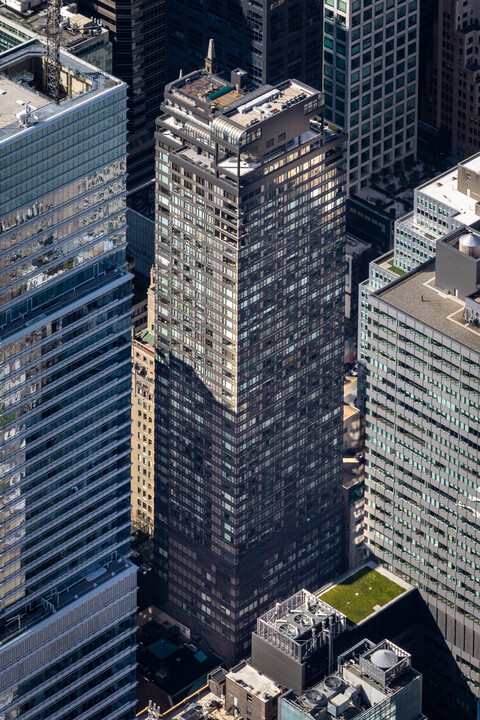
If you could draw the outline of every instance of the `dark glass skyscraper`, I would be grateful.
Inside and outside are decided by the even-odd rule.
[[[113,44],[113,74],[128,84],[128,159],[128,188],[133,191],[154,178],[154,138],[155,120],[158,115],[164,87],[164,0],[104,0],[100,3],[96,0],[79,0],[79,9],[89,15],[99,18],[110,31],[110,38]]]
[[[131,277],[125,270],[126,87],[123,83],[67,53],[60,52],[62,100],[55,105],[43,82],[45,46],[34,39],[0,55],[0,198],[0,511],[0,717],[67,718],[131,720],[135,709],[135,641],[136,569],[125,557],[129,549],[130,481],[130,385]],[[30,87],[18,82],[18,76],[31,78]]]
[[[223,2],[219,0],[169,0],[166,6],[166,79],[171,80],[177,78],[181,68],[185,74],[197,69],[202,63],[210,38],[214,39],[219,70],[226,71],[238,67],[246,70],[254,84],[278,83],[288,77],[295,77],[315,87],[321,87],[323,21],[322,17],[323,3],[318,0],[231,0]]]
[[[231,660],[246,654],[255,617],[275,601],[304,586],[314,588],[339,571],[342,414],[344,225],[345,179],[343,169],[345,134],[323,123],[324,95],[293,79],[249,93],[244,91],[245,75],[234,70],[229,83],[203,69],[167,85],[157,136],[157,245],[156,249],[157,345],[162,364],[158,382],[159,433],[163,436],[156,458],[156,517],[159,566],[167,569],[170,604],[178,617],[206,636],[213,647]]]

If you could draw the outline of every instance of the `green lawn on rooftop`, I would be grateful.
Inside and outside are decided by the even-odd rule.
[[[406,272],[405,270],[394,265],[394,261],[392,260],[388,262],[390,269],[390,270],[397,275],[400,276],[404,275]]]
[[[321,599],[347,616],[351,622],[358,623],[374,611],[374,606],[383,606],[396,597],[404,592],[403,588],[375,570],[364,568],[325,593],[321,595]]]

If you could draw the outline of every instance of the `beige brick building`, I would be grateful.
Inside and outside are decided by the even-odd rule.
[[[131,485],[132,493],[132,523],[151,535],[153,534],[154,512],[154,432],[155,398],[154,390],[155,376],[155,355],[152,319],[153,319],[152,293],[150,288],[148,296],[148,327],[134,336],[132,343],[132,477]]]

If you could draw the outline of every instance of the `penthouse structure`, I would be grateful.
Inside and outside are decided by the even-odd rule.
[[[234,660],[243,657],[249,646],[253,619],[275,599],[304,586],[317,587],[339,569],[342,418],[344,219],[345,186],[343,169],[345,134],[325,125],[323,94],[294,79],[246,93],[246,72],[233,70],[230,83],[211,73],[208,66],[166,86],[163,113],[157,123],[157,309],[156,342],[163,369],[157,402],[166,412],[158,426],[165,437],[165,455],[157,456],[158,511],[164,536],[158,544],[168,561],[170,605],[182,620],[207,635],[214,649]]]
[[[31,40],[0,54],[0,372],[2,377],[0,415],[1,598],[0,603],[0,716],[131,720],[135,709],[135,642],[136,570],[128,560],[130,529],[130,407],[131,276],[125,270],[126,85],[66,52],[60,51],[60,99],[57,104],[48,93],[46,78],[46,47],[40,40]],[[17,78],[24,76],[34,78],[28,87]]]

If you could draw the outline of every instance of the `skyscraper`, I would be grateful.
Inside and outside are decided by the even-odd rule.
[[[166,413],[157,426],[164,439],[156,453],[156,498],[157,546],[161,561],[168,559],[169,601],[179,619],[205,635],[215,649],[231,659],[244,656],[255,617],[275,600],[303,586],[315,588],[339,570],[343,363],[344,181],[344,132],[324,123],[323,95],[295,79],[245,93],[245,72],[233,71],[229,82],[202,69],[167,85],[157,135],[157,346],[162,362],[157,407]]]
[[[426,85],[421,104],[421,120],[442,130],[446,142],[443,150],[464,157],[478,151],[480,147],[479,125],[480,117],[480,68],[478,52],[478,45],[480,30],[480,9],[476,0],[440,0],[435,4],[434,23],[428,30],[433,42],[429,55],[425,60],[425,73]]]
[[[0,260],[1,486],[0,714],[5,718],[28,717],[131,720],[135,706],[135,640],[136,570],[125,557],[129,549],[130,481],[130,385],[131,277],[125,270],[126,85],[66,52],[60,51],[61,102],[55,104],[46,87],[45,46],[36,39],[0,54]]]
[[[349,192],[354,193],[365,186],[372,173],[397,162],[416,155],[418,27],[419,23],[419,0],[386,0],[380,3],[369,0],[324,0],[324,82],[326,117],[345,128],[348,133],[347,180]]]
[[[322,54],[322,2],[318,0],[275,0],[269,3],[264,0],[231,0],[224,2],[213,0],[171,0],[166,5],[166,81],[176,80],[181,68],[185,74],[195,70],[201,65],[210,37],[214,40],[218,69],[225,72],[238,66],[248,71],[251,81],[260,86],[266,83],[278,83],[288,77],[295,77],[318,88],[321,84]]]
[[[113,44],[113,73],[128,85],[128,188],[131,192],[154,179],[154,138],[155,120],[158,114],[164,86],[164,0],[107,0],[103,3],[96,0],[79,0],[79,9],[87,15],[99,18],[110,31],[110,37]]]
[[[438,717],[476,718],[476,697],[480,697],[480,587],[478,569],[480,550],[480,505],[478,468],[480,400],[479,364],[480,360],[480,236],[474,227],[455,229],[437,241],[436,257],[374,292],[367,286],[361,287],[361,311],[359,321],[359,358],[364,367],[363,403],[366,416],[365,539],[372,554],[398,575],[419,588],[444,638],[443,645],[427,633],[424,650],[433,673],[446,680],[437,683],[429,704],[439,707]],[[470,190],[479,198],[479,179]]]

